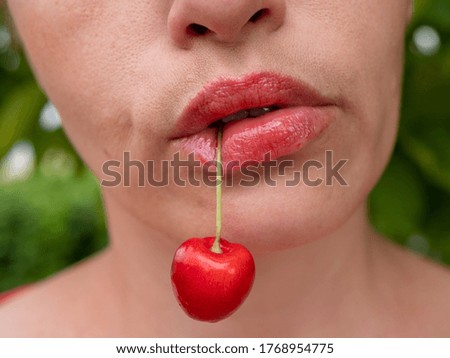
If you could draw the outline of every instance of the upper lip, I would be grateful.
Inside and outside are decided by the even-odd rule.
[[[335,104],[331,100],[326,98],[309,85],[291,77],[271,72],[258,72],[238,78],[222,78],[205,85],[201,91],[195,96],[183,111],[176,123],[172,135],[172,139],[190,136],[203,130],[218,120],[232,114],[246,109],[276,106],[281,108],[303,106],[325,106]]]

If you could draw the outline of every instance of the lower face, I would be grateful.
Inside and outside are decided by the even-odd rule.
[[[277,170],[273,173],[274,186],[261,179],[258,184],[247,186],[235,185],[243,175],[238,172],[227,173],[228,180],[234,179],[234,185],[223,187],[223,238],[247,245],[252,250],[273,250],[300,245],[328,234],[343,224],[364,201],[386,165],[395,139],[398,117],[403,59],[403,39],[409,1],[380,0],[375,2],[359,1],[286,1],[286,13],[282,25],[275,31],[251,35],[236,46],[226,46],[207,37],[196,38],[189,49],[180,48],[171,41],[167,31],[167,20],[172,1],[137,1],[129,2],[98,0],[10,0],[9,5],[33,68],[41,85],[61,114],[65,131],[84,160],[99,179],[111,180],[102,167],[105,162],[117,159],[123,169],[124,152],[128,152],[131,159],[145,163],[151,160],[157,169],[165,161],[170,161],[181,148],[183,157],[187,155],[186,149],[173,135],[178,119],[190,102],[204,87],[220,78],[240,79],[260,73],[276,73],[308,84],[333,104],[322,131],[299,149],[291,148],[282,152],[278,160],[291,160],[293,167],[283,175]],[[199,185],[176,185],[172,173],[166,186],[138,185],[137,170],[133,167],[129,186],[103,187],[105,195],[152,229],[180,242],[190,237],[212,236],[215,229],[215,187],[204,182]],[[287,187],[286,181],[312,161],[321,162],[324,168],[309,170],[309,179],[324,179],[320,185],[308,185],[302,181]],[[328,153],[332,153],[334,165],[341,160],[348,160],[339,172],[346,186],[334,179],[326,186],[330,158]],[[204,176],[204,168],[194,172]],[[194,141],[193,150],[202,143]]]

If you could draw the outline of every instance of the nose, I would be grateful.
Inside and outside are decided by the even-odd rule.
[[[216,41],[227,43],[235,43],[242,39],[252,31],[259,29],[263,29],[269,32],[277,29],[283,24],[285,14],[286,0],[174,0],[168,16],[168,28],[169,34],[173,41],[179,46],[184,48],[189,47],[194,38],[212,38]]]

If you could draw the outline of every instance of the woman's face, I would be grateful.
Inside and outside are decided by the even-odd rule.
[[[404,30],[410,16],[410,0],[348,1],[324,0],[163,0],[108,1],[104,0],[9,0],[9,6],[40,84],[61,113],[66,132],[85,161],[100,179],[112,180],[102,168],[106,161],[119,160],[122,166],[114,171],[123,172],[124,151],[133,159],[145,163],[152,159],[158,179],[163,160],[172,160],[181,147],[181,158],[187,157],[188,149],[194,149],[198,159],[210,158],[214,144],[209,136],[197,135],[196,141],[174,138],[179,132],[181,114],[196,96],[206,102],[221,90],[200,92],[211,83],[243,81],[245,88],[263,73],[262,88],[265,74],[276,74],[274,81],[281,81],[279,75],[295,79],[320,94],[327,108],[306,108],[306,112],[328,110],[319,129],[300,150],[287,146],[278,159],[290,159],[294,167],[286,170],[285,174],[273,172],[271,185],[262,178],[257,185],[243,186],[236,183],[244,175],[237,170],[226,174],[234,179],[234,186],[223,188],[223,238],[246,244],[252,250],[271,250],[300,244],[328,234],[342,225],[363,202],[384,168],[395,140],[401,88]],[[131,169],[130,183],[104,188],[107,201],[123,207],[150,228],[180,242],[189,237],[213,236],[215,220],[215,187],[206,183],[177,185],[170,168],[168,185],[160,187],[150,185],[138,186],[137,166]],[[286,181],[294,178],[293,171],[299,171],[307,163],[314,163],[308,172],[309,180],[324,179],[320,185],[308,185],[304,181],[287,187]],[[235,144],[234,154],[245,152],[248,145],[257,145],[262,141],[278,150],[280,142],[271,143],[267,132],[266,137]],[[348,160],[337,172],[347,185],[335,179],[326,186],[325,179],[333,175],[331,168],[341,160]],[[236,104],[230,96],[230,111],[237,112],[245,99]],[[315,116],[310,117],[306,131],[316,131]],[[332,151],[333,163],[326,163],[326,151]],[[195,173],[205,175],[205,169],[194,168]],[[203,110],[201,105],[190,115],[195,116]],[[213,116],[209,106],[203,116]],[[189,115],[183,127],[189,129]],[[226,96],[220,106],[228,106]],[[264,9],[259,18],[253,15]],[[315,160],[324,167],[318,170]],[[266,125],[275,126],[275,119]],[[283,84],[274,86],[278,92]],[[259,130],[257,118],[253,124]]]

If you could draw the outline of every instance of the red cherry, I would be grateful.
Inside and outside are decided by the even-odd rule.
[[[221,234],[221,194],[222,180],[221,147],[223,126],[219,126],[217,137],[217,147],[216,154],[217,158],[216,213],[216,237],[194,238],[185,241],[176,251],[173,259],[171,272],[172,286],[176,297],[180,305],[189,316],[197,320],[215,322],[225,318],[232,314],[242,303],[248,295],[254,281],[255,265],[251,253],[243,246],[239,244],[233,244],[220,238]]]
[[[208,237],[203,239],[199,238],[188,239],[176,251],[173,259],[171,273],[172,285],[175,295],[180,305],[189,316],[195,319],[203,321],[216,322],[229,316],[239,307],[248,295],[253,283],[255,274],[255,264],[251,254],[242,244],[236,244],[220,239],[220,247],[223,253],[217,253],[210,250],[216,238]]]

